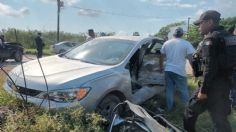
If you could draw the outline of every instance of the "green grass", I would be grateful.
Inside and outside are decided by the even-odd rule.
[[[7,114],[7,118],[3,123],[0,129],[7,131],[38,132],[61,131],[70,131],[72,132],[77,131],[86,132],[84,131],[95,132],[100,132],[104,131],[103,126],[104,121],[98,114],[94,113],[86,113],[81,109],[67,109],[62,112],[49,111],[41,109],[39,109],[33,105],[28,104],[27,110],[24,105],[23,107],[23,102],[13,97],[8,94],[2,89],[2,85],[5,79],[3,76],[0,76],[0,106],[7,106],[11,109]],[[184,107],[180,103],[178,93],[175,98],[176,102],[176,105],[173,111],[169,113],[165,113],[164,116],[166,118],[176,126],[182,128],[182,123]],[[208,112],[204,112],[204,113],[200,115],[196,127],[197,127],[197,131],[202,132],[212,132],[212,123]],[[153,111],[162,104],[165,103],[164,98],[164,93],[161,94],[143,104],[142,106],[152,111]],[[234,110],[229,117],[233,131],[236,131],[236,113]],[[197,86],[197,85],[193,78],[188,80],[189,87],[191,93]],[[4,75],[1,71],[0,75]]]
[[[24,49],[24,52],[27,54],[36,55],[37,51],[36,49]],[[50,49],[43,49],[43,55],[50,56],[48,55],[52,55],[55,54],[51,52]]]
[[[177,127],[183,128],[183,122],[184,106],[181,105],[178,93],[176,94],[175,95],[175,103],[176,105],[172,111],[168,113],[164,113],[164,117],[166,118]],[[196,126],[196,130],[199,132],[209,132],[213,131],[212,128],[212,124],[211,119],[208,112],[207,111],[205,112],[199,116]],[[162,93],[158,96],[157,96],[143,105],[144,107],[149,109],[150,110],[155,111],[160,105],[165,104],[165,97],[164,93]],[[229,120],[231,124],[232,130],[234,132],[236,132],[236,112],[234,111],[233,110],[230,116],[229,115]],[[193,92],[197,87],[197,81],[194,79],[190,77],[188,80],[189,90],[190,88],[190,93],[194,93]]]
[[[5,79],[2,72],[0,70],[0,106],[5,106],[9,108],[9,111],[5,115],[5,119],[2,123],[2,119],[0,122],[0,131],[13,132],[17,131],[20,132],[54,132],[59,131],[68,132],[66,131],[75,132],[79,131],[84,132],[104,132],[104,120],[98,114],[94,113],[85,113],[81,107],[76,109],[66,109],[63,111],[50,111],[39,108],[31,104],[25,104],[20,100],[13,97],[3,90],[2,85]]]

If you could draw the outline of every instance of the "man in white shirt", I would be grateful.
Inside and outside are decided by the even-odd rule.
[[[0,35],[0,46],[3,47],[4,46],[4,42],[3,39],[4,41],[4,36],[2,35]]]
[[[166,110],[171,112],[173,105],[175,87],[175,85],[177,89],[181,94],[181,99],[183,104],[187,103],[189,98],[189,94],[187,84],[187,80],[185,68],[186,63],[186,59],[189,59],[191,63],[192,54],[193,54],[195,50],[191,44],[187,41],[181,38],[183,36],[184,32],[182,28],[179,27],[175,29],[175,30],[173,39],[171,39],[165,42],[161,49],[161,52],[162,56],[160,60],[160,69],[163,69],[163,57],[166,57],[165,70],[164,68],[165,73],[165,77],[166,95]]]
[[[0,40],[0,46],[3,46],[3,43],[1,39]]]

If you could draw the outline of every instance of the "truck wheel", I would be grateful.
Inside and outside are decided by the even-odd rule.
[[[15,56],[15,61],[17,62],[21,62],[23,57],[23,53],[20,51],[16,51]]]
[[[3,63],[5,60],[5,58],[0,58],[0,63]]]
[[[120,98],[115,95],[111,94],[109,95],[108,95],[102,99],[102,100],[99,104],[96,109],[96,111],[109,121],[111,121],[113,116],[113,112],[112,114],[114,108],[120,103],[122,102]],[[118,111],[115,111],[120,113],[125,110],[124,109],[123,107],[122,107],[118,107]]]

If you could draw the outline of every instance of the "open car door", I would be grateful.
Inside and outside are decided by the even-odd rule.
[[[156,39],[152,39],[152,40],[145,42],[140,48],[134,55],[131,59],[131,65],[132,63],[130,70],[131,74],[132,86],[132,93],[133,93],[131,101],[136,104],[140,104],[156,95],[157,94],[163,91],[164,91],[164,73],[161,73],[159,69],[159,63],[160,51],[162,44],[161,40]]]

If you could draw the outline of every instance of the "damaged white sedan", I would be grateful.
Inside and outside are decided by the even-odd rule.
[[[164,75],[159,70],[159,59],[160,51],[163,41],[155,37],[150,37],[144,38],[135,36],[129,37],[112,36],[110,37],[105,37],[97,38],[73,49],[66,53],[58,55],[46,57],[39,60],[43,69],[41,69],[38,61],[34,60],[23,64],[24,73],[20,65],[12,70],[9,74],[14,83],[8,78],[4,86],[5,90],[11,94],[18,97],[22,96],[27,98],[28,101],[46,108],[48,107],[56,109],[83,106],[88,111],[96,110],[105,116],[109,116],[114,107],[123,100],[128,100],[134,103],[139,104],[147,100],[164,90]],[[16,86],[13,85],[15,82]]]

